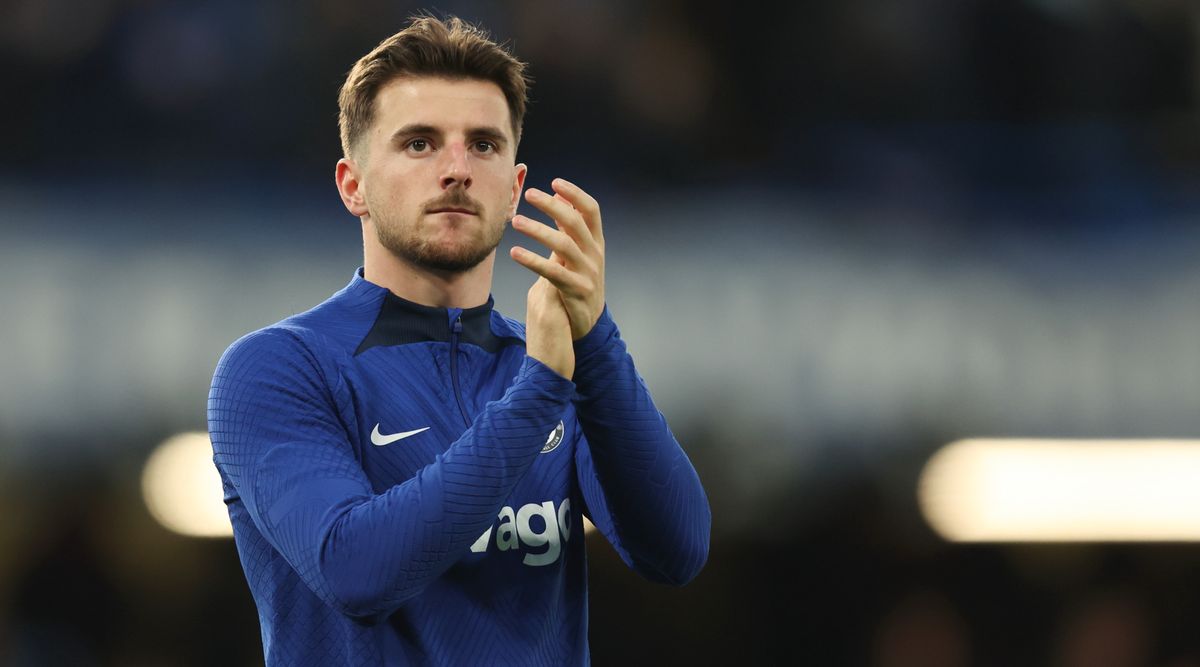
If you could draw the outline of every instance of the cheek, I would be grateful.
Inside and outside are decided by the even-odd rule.
[[[421,201],[414,189],[415,176],[398,169],[393,169],[373,174],[367,190],[367,200],[369,205],[386,208],[392,210],[402,209],[406,206],[420,205]]]
[[[506,210],[512,205],[515,179],[515,173],[512,166],[500,166],[486,171],[487,176],[489,199],[499,204],[502,209]]]

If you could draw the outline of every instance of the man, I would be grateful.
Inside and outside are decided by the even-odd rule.
[[[210,432],[242,563],[259,612],[268,665],[539,665],[588,664],[586,574],[581,517],[588,516],[631,568],[651,580],[679,585],[693,579],[706,561],[711,514],[699,479],[637,375],[604,302],[604,244],[599,206],[582,188],[554,179],[552,194],[529,188],[524,199],[555,221],[555,228],[515,214],[528,169],[514,160],[527,96],[523,65],[476,28],[455,19],[420,18],[362,58],[351,71],[339,96],[343,158],[337,163],[336,182],[346,208],[362,221],[364,264],[348,286],[315,308],[234,342],[217,366],[209,401]],[[515,228],[553,250],[549,258],[515,247],[511,257],[538,276],[528,295],[525,327],[494,312],[489,296],[496,248],[509,218]]]

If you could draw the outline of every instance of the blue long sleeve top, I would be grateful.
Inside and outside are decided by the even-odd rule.
[[[242,565],[257,607],[267,665],[588,665],[586,564],[581,516],[588,516],[631,568],[651,580],[679,585],[693,579],[707,558],[710,522],[709,505],[694,469],[656,409],[607,310],[589,334],[577,342],[574,383],[524,354],[524,328],[485,305],[471,309],[433,308],[409,302],[363,279],[360,269],[348,285],[316,308],[245,336],[228,349],[217,366],[208,403],[209,430]]]

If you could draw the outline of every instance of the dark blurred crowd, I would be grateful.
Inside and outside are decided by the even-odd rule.
[[[1128,218],[1190,202],[1184,183],[1200,166],[1200,122],[1196,117],[1200,72],[1200,5],[1189,0],[865,0],[717,5],[677,2],[509,2],[438,5],[487,26],[531,64],[535,85],[522,152],[535,168],[548,163],[584,179],[652,193],[671,187],[731,185],[823,197],[838,191],[952,219],[967,218],[956,199],[970,198],[968,211],[997,210],[1019,220],[1032,208],[1043,218]],[[0,76],[6,83],[0,169],[55,173],[116,162],[133,174],[176,168],[189,175],[243,173],[259,177],[330,172],[337,156],[336,91],[351,63],[423,5],[402,2],[266,1],[253,3],[108,0],[11,2],[0,8]]]

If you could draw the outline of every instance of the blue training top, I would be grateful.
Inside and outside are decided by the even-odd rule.
[[[523,326],[485,305],[467,309],[429,307],[409,302],[364,279],[360,268],[349,284],[319,306],[237,340],[217,365],[207,406],[210,434],[241,561],[258,610],[267,665],[588,665],[586,565],[581,516],[587,515],[630,567],[650,580],[678,585],[694,578],[707,558],[711,517],[708,502],[695,471],[653,403],[606,308],[593,330],[576,343],[574,384],[525,354]]]

